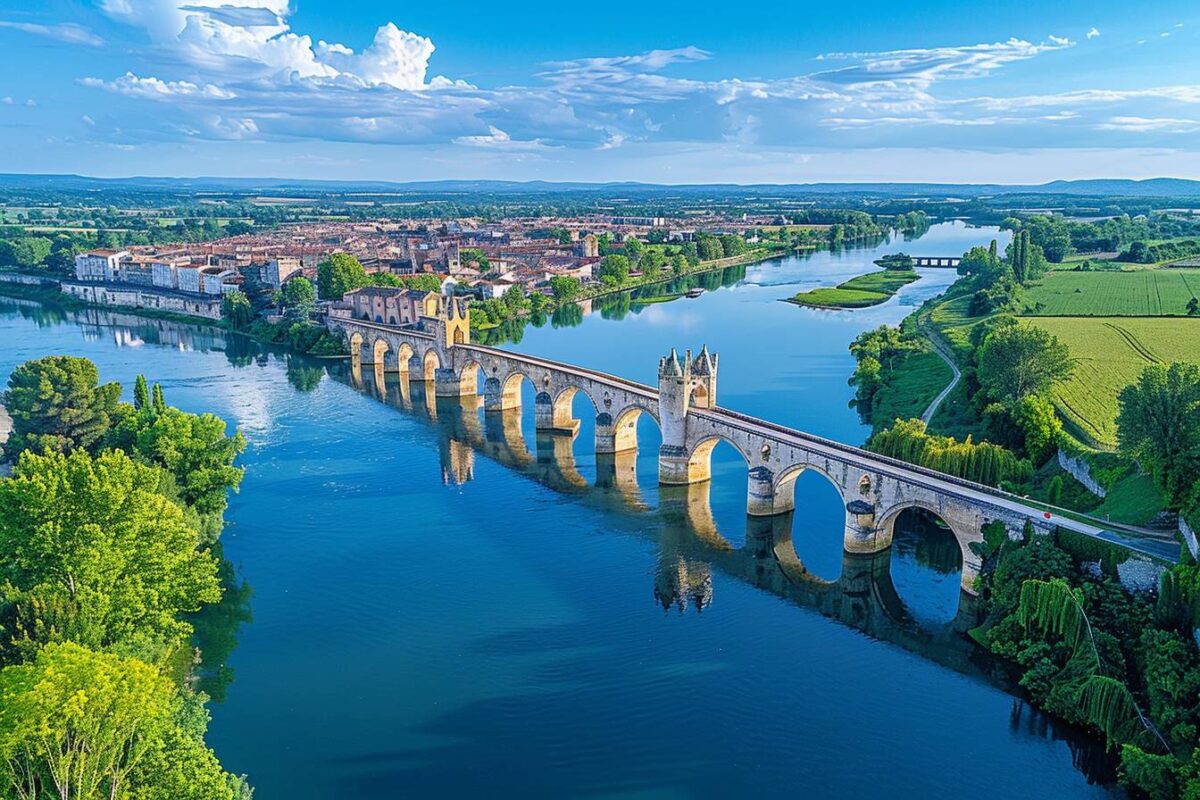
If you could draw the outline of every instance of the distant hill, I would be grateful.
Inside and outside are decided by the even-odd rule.
[[[111,190],[247,194],[281,192],[291,194],[302,192],[329,194],[528,194],[573,193],[626,196],[757,195],[788,197],[831,195],[891,198],[915,197],[968,198],[1008,195],[1083,196],[1139,198],[1200,198],[1200,181],[1180,178],[1059,180],[1037,185],[910,183],[712,184],[657,184],[633,182],[577,182],[466,180],[417,181],[413,182],[316,180],[273,178],[198,177],[190,178],[151,177],[103,178],[64,174],[0,174],[0,187],[49,190],[94,191]]]

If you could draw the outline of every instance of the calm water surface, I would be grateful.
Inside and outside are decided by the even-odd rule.
[[[229,770],[248,773],[260,798],[483,796],[729,797],[749,794],[857,798],[954,795],[977,798],[1106,796],[1111,791],[1089,783],[1096,755],[985,677],[957,630],[969,625],[969,609],[959,609],[957,551],[934,521],[913,517],[890,552],[874,558],[843,557],[841,501],[819,475],[801,477],[795,514],[765,522],[745,518],[745,465],[727,445],[715,450],[712,485],[661,493],[655,483],[656,428],[644,414],[637,457],[597,462],[592,447],[594,410],[582,393],[574,400],[582,431],[574,442],[534,434],[531,395],[518,415],[485,415],[471,404],[435,402],[422,390],[279,354],[186,326],[88,312],[67,318],[30,305],[0,305],[0,371],[50,352],[88,356],[107,378],[131,385],[137,372],[163,383],[168,401],[191,410],[212,410],[244,430],[246,478],[229,509],[223,550],[252,591],[248,609],[233,602],[208,622],[211,654],[232,648],[206,681],[217,697],[209,739]],[[933,270],[886,305],[858,312],[819,312],[779,302],[802,288],[832,284],[865,270],[881,251],[954,256],[998,232],[942,224],[916,242],[756,265],[701,298],[590,313],[575,327],[528,327],[513,348],[654,383],[659,354],[705,343],[720,355],[720,404],[856,444],[868,433],[850,408],[848,343],[861,330],[898,320],[953,280],[952,271]]]

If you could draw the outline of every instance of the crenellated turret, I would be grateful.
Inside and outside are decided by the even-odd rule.
[[[688,412],[690,408],[710,409],[716,406],[716,386],[718,358],[704,346],[696,357],[687,349],[681,364],[677,351],[673,348],[668,356],[659,359],[659,419],[663,437],[660,453],[660,481],[669,484],[687,483],[691,480],[688,470],[688,454],[686,449]]]
[[[675,348],[672,348],[669,356],[660,358],[659,367],[659,376],[660,380],[665,377],[676,378],[683,377],[684,373],[683,369],[680,364]]]

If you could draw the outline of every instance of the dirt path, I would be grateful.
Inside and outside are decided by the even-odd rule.
[[[951,381],[933,400],[922,415],[921,419],[927,424],[931,421],[941,404],[961,380],[961,372],[952,355],[948,346],[937,332],[927,325],[922,324],[921,329],[929,340],[934,350],[952,370],[953,376]]]

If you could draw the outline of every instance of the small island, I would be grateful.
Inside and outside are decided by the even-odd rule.
[[[796,294],[789,302],[808,307],[827,309],[854,309],[870,307],[886,302],[901,288],[919,278],[918,272],[911,269],[884,269],[855,277],[834,287],[823,287]]]

